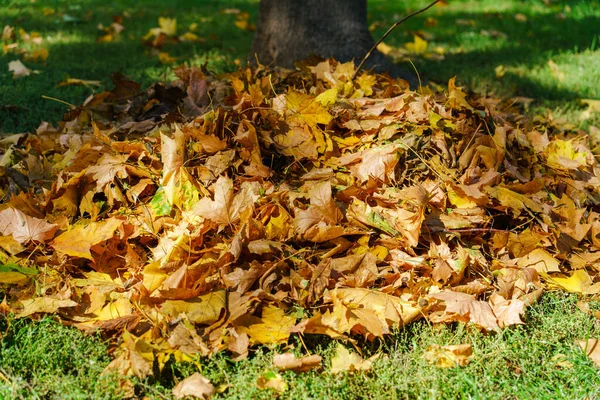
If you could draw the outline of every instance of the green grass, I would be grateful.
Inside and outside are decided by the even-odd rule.
[[[9,62],[18,58],[16,54],[0,54],[0,133],[32,131],[44,120],[56,123],[68,108],[63,104],[40,97],[45,95],[78,105],[93,91],[84,87],[55,87],[67,77],[103,81],[102,89],[111,87],[109,74],[117,70],[148,86],[155,81],[168,79],[172,76],[170,67],[162,65],[142,43],[142,38],[157,22],[158,16],[177,17],[178,33],[184,33],[193,22],[198,24],[196,34],[205,39],[205,43],[183,43],[167,45],[165,49],[180,62],[195,64],[207,63],[212,70],[219,72],[235,68],[234,60],[245,60],[252,41],[252,33],[238,29],[234,24],[235,15],[220,13],[223,8],[236,8],[250,14],[251,20],[256,21],[258,0],[175,0],[166,2],[157,0],[117,0],[106,3],[98,0],[0,0],[0,21],[28,32],[40,32],[50,53],[46,63],[24,63],[41,73],[14,81],[6,66]],[[430,60],[415,56],[412,60],[419,72],[434,82],[443,83],[453,76],[477,91],[503,96],[522,96],[537,99],[537,107],[548,107],[578,122],[579,98],[600,98],[600,34],[597,29],[600,24],[600,3],[593,0],[550,0],[548,6],[541,0],[451,0],[446,7],[437,7],[408,21],[394,32],[385,42],[398,48],[411,41],[415,32],[424,35],[429,42],[429,49],[440,47],[445,53],[444,60]],[[372,35],[377,38],[399,17],[424,5],[422,0],[393,1],[385,0],[369,0],[369,23],[379,23]],[[110,25],[113,16],[125,15],[123,23],[125,29],[118,42],[98,43],[98,24]],[[548,64],[549,59],[557,65],[564,78],[558,79]],[[505,75],[499,79],[494,71],[497,66],[504,66]],[[434,18],[438,25],[431,27],[426,25],[427,18]],[[514,19],[517,13],[526,16],[525,22]],[[55,12],[44,16],[44,9]],[[2,106],[17,105],[17,109]],[[406,69],[413,69],[407,62]]]
[[[600,398],[600,376],[597,368],[574,343],[575,339],[600,337],[600,322],[575,308],[576,296],[546,294],[541,302],[528,310],[525,325],[485,335],[460,325],[440,328],[417,322],[383,342],[362,344],[366,356],[381,350],[384,355],[376,361],[372,373],[335,376],[319,371],[298,375],[288,372],[283,374],[290,388],[282,398],[379,398],[383,399],[406,398]],[[213,0],[132,1],[68,0],[0,0],[0,29],[6,24],[41,34],[50,56],[45,63],[24,63],[41,73],[15,81],[5,66],[18,56],[0,53],[0,133],[31,131],[43,120],[56,123],[68,108],[59,102],[43,99],[42,94],[77,105],[93,92],[86,87],[55,87],[67,77],[102,81],[101,90],[111,87],[109,74],[117,70],[146,85],[172,78],[171,67],[161,64],[140,41],[157,23],[158,16],[177,17],[180,34],[192,23],[198,23],[196,34],[206,39],[205,43],[179,43],[164,48],[179,61],[197,65],[205,63],[216,72],[233,69],[235,59],[245,60],[253,35],[234,26],[235,15],[220,14],[222,8],[238,8],[256,19],[258,0],[221,1]],[[522,96],[536,99],[533,113],[547,108],[577,124],[597,123],[598,118],[581,122],[578,98],[600,98],[600,2],[551,0],[547,6],[542,0],[455,1],[409,20],[385,41],[397,48],[412,40],[414,33],[426,34],[430,49],[440,46],[446,54],[443,60],[412,59],[419,72],[438,84],[453,76],[475,90],[501,96]],[[37,322],[0,319],[0,399],[119,399],[118,378],[100,374],[110,360],[107,343],[47,319]],[[226,391],[215,397],[230,398],[274,398],[273,392],[257,390],[254,382],[270,366],[273,352],[264,348],[254,351],[249,360],[233,363],[223,354],[201,361],[203,374]],[[467,367],[443,370],[428,365],[421,356],[429,344],[452,344],[472,343],[475,357]],[[196,371],[194,364],[170,364],[156,377],[136,383],[137,397],[168,398],[174,383]],[[424,5],[425,1],[397,1],[369,0],[369,22],[381,22],[373,34],[377,38],[399,17]],[[125,15],[122,39],[112,43],[97,43],[97,24],[110,25],[113,15]],[[324,357],[325,372],[328,368],[334,345],[327,340],[310,338],[306,344]],[[551,59],[565,77],[559,80],[548,64]],[[554,357],[561,354],[571,367],[560,367]],[[502,64],[506,73],[497,79],[495,69]],[[429,28],[424,22],[431,16],[438,24]],[[515,20],[516,12],[525,15],[526,21]],[[55,12],[45,17],[44,8]]]
[[[512,327],[497,333],[484,334],[463,325],[430,327],[425,321],[415,323],[384,341],[360,344],[366,357],[381,351],[382,356],[375,361],[373,371],[369,373],[333,375],[327,372],[335,343],[315,337],[305,338],[306,345],[315,352],[324,356],[324,371],[299,374],[288,372],[281,373],[290,387],[282,398],[301,399],[360,399],[447,398],[526,399],[579,399],[600,397],[600,376],[598,370],[575,343],[575,339],[596,338],[600,336],[600,322],[575,308],[576,296],[550,292],[526,312],[526,325]],[[3,378],[0,382],[0,398],[97,399],[119,398],[117,378],[99,375],[108,361],[105,344],[99,338],[86,336],[70,328],[61,326],[49,319],[39,322],[13,321],[9,327],[4,320],[1,325],[4,336],[0,343],[0,365]],[[256,380],[271,364],[273,351],[262,348],[257,350],[245,361],[234,363],[223,354],[201,361],[203,374],[224,391],[214,397],[228,399],[273,399],[274,392],[256,389]],[[170,389],[177,381],[198,371],[195,365],[170,363],[160,375],[137,384],[136,396],[154,399],[171,398]],[[472,343],[474,356],[468,366],[446,369],[439,369],[427,363],[421,356],[431,344],[457,344]]]

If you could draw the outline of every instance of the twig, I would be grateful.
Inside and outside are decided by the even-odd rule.
[[[354,80],[364,65],[366,61],[371,55],[372,53],[383,40],[396,28],[405,21],[416,15],[421,13],[427,10],[437,3],[442,0],[436,0],[424,8],[414,12],[406,16],[392,25],[386,32],[371,48],[367,53],[358,66],[353,76],[352,75],[352,80]]]
[[[52,97],[44,95],[40,96],[45,99],[55,101],[66,105],[73,109],[77,108],[78,107],[74,105],[65,101]]]

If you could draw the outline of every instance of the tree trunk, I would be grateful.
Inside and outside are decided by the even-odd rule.
[[[302,60],[314,55],[325,58],[332,58],[343,62],[354,60],[357,65],[373,45],[374,41],[369,32],[367,22],[367,0],[261,0],[258,25],[249,59],[249,61],[255,63],[257,58],[260,64],[293,67],[295,61]],[[415,87],[415,77],[392,63],[380,52],[374,51],[365,65],[368,69],[372,68],[378,72],[388,72],[392,75],[408,80]]]

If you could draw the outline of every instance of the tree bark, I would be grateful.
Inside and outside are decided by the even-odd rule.
[[[249,57],[249,61],[253,63],[259,62],[266,65],[276,65],[291,68],[295,61],[302,60],[314,55],[325,58],[332,58],[344,62],[354,60],[357,65],[373,45],[374,41],[368,29],[367,20],[367,0],[261,0],[260,4],[258,25]],[[394,76],[408,80],[412,87],[417,85],[414,76],[391,62],[380,51],[374,51],[365,65],[367,69],[373,69],[377,72],[387,72]]]

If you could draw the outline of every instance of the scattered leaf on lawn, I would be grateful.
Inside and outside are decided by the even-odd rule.
[[[598,366],[600,366],[600,339],[586,339],[584,340],[576,340],[576,342],[591,360]]]
[[[461,344],[457,345],[446,345],[442,346],[438,345],[431,345],[424,354],[423,357],[429,362],[440,368],[451,368],[459,366],[466,366],[470,361],[472,357],[472,348],[471,344]]]
[[[270,389],[275,391],[281,393],[285,392],[288,388],[287,384],[281,375],[275,371],[267,370],[257,379],[256,386],[262,390],[266,389]]]
[[[179,399],[181,398],[192,397],[202,399],[208,399],[216,390],[209,380],[199,373],[197,372],[179,382],[173,389],[172,392],[175,397]]]
[[[274,355],[273,362],[273,366],[281,370],[291,370],[295,372],[304,372],[312,369],[319,368],[321,364],[322,357],[318,355],[314,355],[297,358],[294,353],[285,353],[283,354],[278,354]]]

